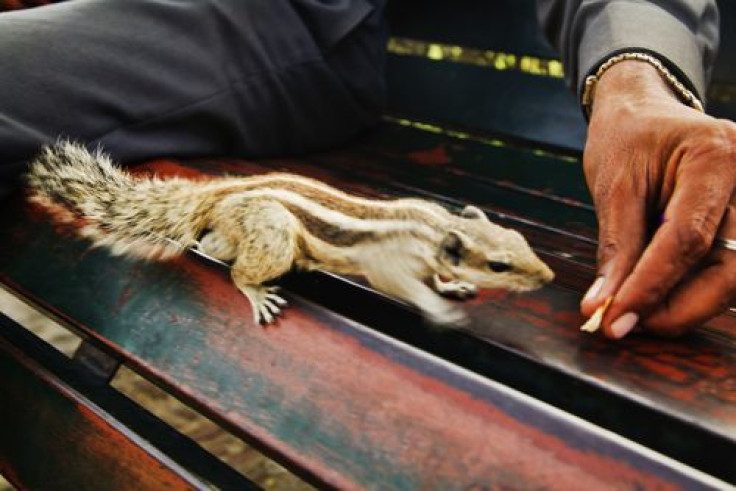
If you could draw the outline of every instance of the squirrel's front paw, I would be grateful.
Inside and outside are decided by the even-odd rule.
[[[437,274],[433,278],[434,287],[435,291],[446,297],[463,300],[476,296],[478,291],[477,285],[467,282],[458,280],[444,281]]]
[[[249,300],[252,308],[254,321],[257,324],[269,324],[273,322],[277,316],[282,313],[282,307],[287,306],[287,301],[275,293],[280,289],[276,286],[268,286],[258,285],[256,286],[250,286],[238,287],[241,291]]]

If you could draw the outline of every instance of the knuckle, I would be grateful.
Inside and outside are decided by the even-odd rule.
[[[713,236],[715,230],[710,219],[706,216],[692,216],[682,225],[678,226],[676,230],[678,243],[680,248],[681,258],[685,263],[692,263],[703,257],[710,249]]]
[[[661,302],[661,301],[666,295],[668,290],[666,286],[658,282],[657,283],[641,286],[634,302],[636,306],[636,310],[640,312],[646,312]]]
[[[719,121],[722,123],[724,134],[724,139],[732,146],[736,146],[736,122],[727,119],[723,119]]]
[[[617,255],[621,248],[619,241],[610,235],[605,236],[600,238],[597,253],[598,264],[603,265]]]
[[[736,123],[729,122],[723,125],[719,134],[714,143],[716,145],[723,151],[726,157],[733,159],[736,155]]]
[[[710,157],[716,157],[716,160],[721,160],[724,164],[729,162],[732,166],[736,158],[736,123],[728,120],[717,120],[718,124],[710,126],[706,136],[701,140],[703,147],[703,152]]]

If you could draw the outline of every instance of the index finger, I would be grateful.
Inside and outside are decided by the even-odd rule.
[[[632,272],[622,285],[604,319],[604,333],[610,338],[621,338],[628,332],[639,317],[646,315],[657,307],[684,276],[709,250],[729,201],[733,185],[730,180],[714,174],[681,175],[665,212],[664,222],[657,231]]]

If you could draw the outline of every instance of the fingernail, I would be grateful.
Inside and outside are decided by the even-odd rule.
[[[600,275],[594,282],[588,290],[585,295],[583,301],[586,302],[593,301],[597,297],[601,290],[605,282],[605,277]]]
[[[610,328],[614,338],[619,339],[623,338],[625,336],[634,328],[638,321],[638,314],[630,312],[623,315],[616,320],[612,323]]]

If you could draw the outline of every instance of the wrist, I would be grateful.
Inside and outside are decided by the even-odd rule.
[[[586,77],[582,100],[583,107],[590,118],[595,99],[605,99],[600,105],[610,102],[624,104],[631,102],[636,103],[638,99],[642,99],[646,102],[653,103],[665,101],[671,103],[673,98],[703,113],[703,107],[697,96],[682,83],[660,60],[649,54],[638,52],[625,52],[611,57],[599,66],[596,74]],[[606,79],[603,96],[595,97],[604,78]]]
[[[599,79],[595,92],[595,103],[592,107],[608,105],[613,102],[629,102],[636,104],[646,101],[657,100],[680,102],[677,96],[655,67],[645,62],[633,60],[625,60],[609,68]]]

